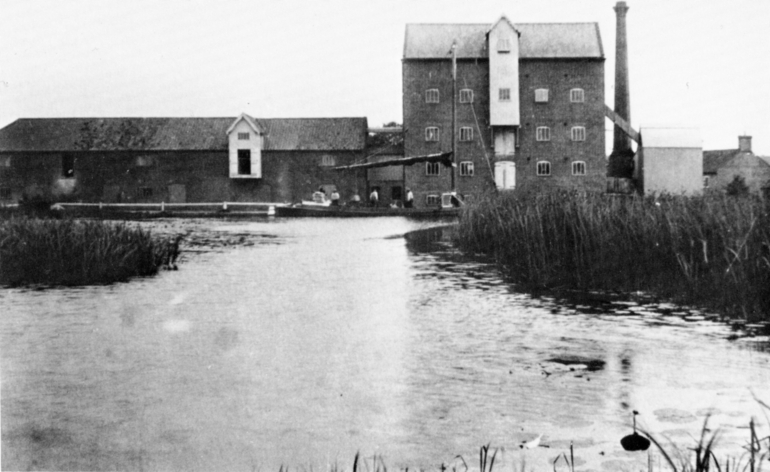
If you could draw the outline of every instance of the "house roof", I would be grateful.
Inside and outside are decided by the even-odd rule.
[[[715,174],[719,168],[724,166],[735,157],[740,154],[740,149],[730,149],[728,150],[719,150],[703,151],[703,170],[704,174]]]
[[[235,117],[213,118],[53,118],[19,119],[0,130],[0,152],[51,151],[143,151],[224,150],[228,149],[227,129],[234,123]],[[277,151],[310,150],[328,151],[335,150],[361,150],[365,147],[367,132],[367,118],[306,118],[280,119],[253,119],[258,127],[264,131],[265,141],[264,149]]]
[[[590,58],[603,59],[604,57],[598,23],[516,23],[514,28],[520,32],[519,53],[521,59],[560,58]],[[457,58],[488,58],[486,35],[493,25],[485,24],[407,24],[405,34],[404,59],[421,59],[448,58],[453,41],[457,41]]]

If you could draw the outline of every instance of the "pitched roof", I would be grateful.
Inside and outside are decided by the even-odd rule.
[[[730,149],[728,150],[719,150],[703,151],[703,170],[704,174],[715,174],[719,168],[724,166],[735,157],[740,154],[740,149]]]
[[[54,118],[20,119],[0,130],[0,152],[49,151],[116,151],[121,150],[140,151],[219,150],[226,150],[228,146],[227,130],[236,118],[232,117],[213,118]],[[308,118],[282,119],[254,119],[258,126],[265,131],[265,150],[285,151],[296,150],[362,150],[365,146],[367,131],[367,118]]]
[[[604,58],[598,23],[515,23],[515,28],[521,33],[519,46],[520,58],[527,59],[552,58]],[[457,58],[488,58],[486,35],[493,25],[485,24],[407,24],[405,34],[404,59],[413,59],[449,58],[452,42],[457,41]]]

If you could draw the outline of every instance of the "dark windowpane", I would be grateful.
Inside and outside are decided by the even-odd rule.
[[[238,152],[238,174],[243,175],[247,175],[251,174],[251,151],[247,149],[239,149]]]
[[[74,155],[66,154],[62,156],[62,173],[63,177],[74,177],[74,169],[75,159]]]
[[[392,192],[391,199],[394,200],[401,200],[402,198],[402,187],[398,186],[393,186],[391,192]]]

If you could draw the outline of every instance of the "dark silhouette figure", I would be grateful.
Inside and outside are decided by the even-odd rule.
[[[638,411],[634,410],[633,413],[633,434],[623,437],[620,442],[625,451],[644,451],[648,449],[650,445],[650,440],[638,434],[636,430],[636,425],[635,416],[638,415]]]
[[[170,270],[178,270],[176,262],[180,253],[179,245],[181,240],[183,239],[183,235],[177,235],[174,239],[167,241],[167,251],[166,268]]]

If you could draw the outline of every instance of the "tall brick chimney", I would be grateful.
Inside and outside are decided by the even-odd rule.
[[[752,152],[752,138],[751,136],[747,136],[743,135],[745,136],[739,136],[739,151],[744,152]]]
[[[616,13],[616,54],[615,77],[615,112],[621,117],[630,123],[630,104],[626,23],[626,14],[629,8],[624,1],[618,1],[614,9]],[[633,174],[633,158],[634,154],[631,145],[631,138],[625,134],[619,126],[614,125],[614,133],[613,150],[609,158],[609,177],[631,178]]]

